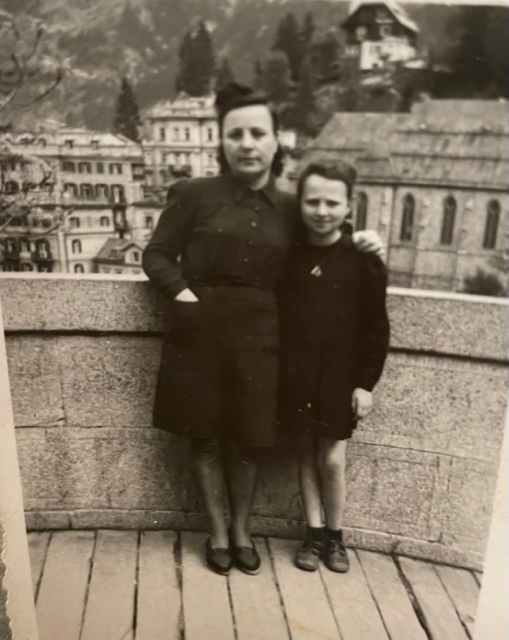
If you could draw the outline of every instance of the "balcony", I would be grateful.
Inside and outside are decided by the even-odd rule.
[[[160,352],[164,315],[148,283],[141,277],[79,276],[2,274],[0,284],[26,521],[30,533],[41,628],[54,622],[51,640],[64,640],[61,620],[83,621],[83,628],[65,638],[95,639],[172,637],[169,631],[151,633],[152,628],[184,629],[186,639],[233,638],[233,623],[239,640],[258,638],[256,625],[274,624],[277,633],[266,638],[340,638],[344,640],[421,640],[421,636],[390,629],[399,622],[424,629],[422,640],[468,640],[487,539],[501,449],[507,400],[508,304],[506,300],[426,291],[390,289],[389,301],[392,331],[391,350],[384,375],[376,392],[376,412],[358,429],[348,448],[348,494],[345,521],[346,544],[351,548],[352,572],[345,576],[295,574],[289,558],[302,529],[295,464],[287,443],[281,442],[264,462],[253,517],[253,527],[266,561],[264,573],[256,578],[234,574],[227,580],[209,573],[202,565],[202,535],[205,525],[190,468],[188,443],[151,428],[151,412]],[[106,617],[112,621],[106,636],[97,631]],[[356,626],[373,625],[364,635],[354,634]],[[203,632],[220,623],[223,635]]]

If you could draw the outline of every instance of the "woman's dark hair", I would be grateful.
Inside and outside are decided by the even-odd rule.
[[[336,162],[313,162],[306,166],[299,178],[297,188],[297,193],[298,201],[300,202],[304,186],[307,179],[312,175],[317,175],[329,180],[334,180],[343,182],[346,186],[348,199],[351,199],[355,182],[357,177],[357,173],[354,167],[348,163],[339,160]]]
[[[216,96],[215,105],[218,120],[220,139],[222,136],[224,120],[226,116],[230,111],[247,106],[260,105],[266,106],[271,116],[274,134],[277,136],[279,128],[279,120],[276,112],[269,102],[266,94],[260,91],[257,91],[248,86],[234,82],[230,82],[223,88],[218,91]],[[281,146],[278,144],[271,167],[271,173],[277,177],[281,175],[283,170],[283,159],[284,155]],[[229,168],[222,143],[220,143],[218,150],[218,162],[221,174],[228,172]]]

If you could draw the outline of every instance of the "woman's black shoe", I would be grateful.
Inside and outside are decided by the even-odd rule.
[[[206,543],[206,561],[208,566],[217,573],[224,576],[228,576],[233,565],[233,561],[230,549],[224,548],[214,548],[211,546],[210,537],[208,537]]]
[[[261,566],[261,560],[253,540],[251,538],[251,547],[237,546],[233,541],[232,536],[230,532],[230,543],[233,557],[236,567],[245,573],[250,575],[254,575],[258,574]]]

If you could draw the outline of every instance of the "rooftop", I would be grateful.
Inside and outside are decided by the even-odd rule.
[[[393,555],[388,555],[357,549],[348,549],[352,569],[346,575],[335,574],[322,567],[318,573],[305,573],[293,567],[292,558],[298,542],[286,539],[256,538],[256,544],[262,558],[262,570],[258,576],[248,576],[234,570],[227,579],[213,573],[203,564],[205,534],[173,531],[83,531],[37,532],[29,534],[33,584],[36,601],[40,640],[166,640],[179,638],[189,640],[294,640],[326,638],[332,640],[469,640],[472,636],[481,575],[475,572]]]
[[[365,1],[361,0],[352,2],[349,9],[349,14],[343,25],[347,23],[350,19],[361,7],[370,5],[374,6],[379,5],[384,5],[388,8],[399,23],[408,29],[417,33],[419,29],[416,23],[411,19],[403,8],[403,7],[393,0]]]

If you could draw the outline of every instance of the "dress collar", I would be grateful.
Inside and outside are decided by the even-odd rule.
[[[275,178],[271,175],[268,183],[261,189],[257,190],[253,190],[246,184],[237,180],[229,173],[224,174],[231,186],[235,201],[240,202],[248,192],[263,194],[269,201],[272,205],[276,205],[276,193]]]

